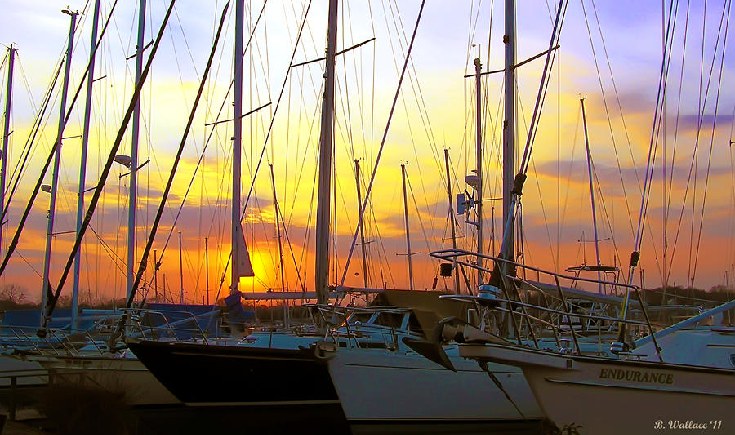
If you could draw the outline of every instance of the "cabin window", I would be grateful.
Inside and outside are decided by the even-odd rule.
[[[350,315],[348,323],[352,325],[357,323],[358,322],[362,323],[363,324],[368,323],[373,314],[374,313],[366,312],[355,312]]]
[[[412,311],[409,317],[409,330],[423,336],[424,332],[415,314]]]
[[[375,321],[375,324],[397,329],[402,326],[403,315],[402,313],[382,312]]]

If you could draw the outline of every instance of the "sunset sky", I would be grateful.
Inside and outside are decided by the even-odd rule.
[[[365,226],[369,287],[409,288],[400,165],[406,165],[415,288],[432,288],[439,266],[428,254],[451,246],[443,149],[450,150],[452,194],[472,190],[463,179],[475,166],[474,80],[463,77],[474,72],[473,59],[479,55],[483,71],[503,69],[504,1],[427,0],[380,163],[376,159],[421,1],[415,0],[342,1],[339,10],[338,50],[372,40],[338,57],[335,111],[335,166],[331,284],[363,286],[361,245],[356,245],[348,271],[344,269],[359,216],[354,161],[359,158],[362,196],[376,170]],[[567,12],[523,195],[524,262],[552,270],[594,262],[593,230],[580,101],[585,98],[592,158],[602,263],[626,265],[633,247],[657,95],[662,55],[662,2],[571,0]],[[242,291],[313,289],[317,162],[323,62],[287,67],[324,56],[327,0],[300,1],[245,1],[246,43],[262,9],[263,13],[245,55],[244,112],[271,103],[243,121],[242,204],[252,188],[243,225],[256,276],[241,281]],[[730,144],[735,99],[727,1],[678,2],[667,84],[666,146],[668,206],[663,205],[663,144],[658,134],[654,175],[641,252],[646,287],[662,286],[664,269],[669,270],[668,284],[709,288],[734,278],[735,182]],[[232,5],[154,246],[164,263],[157,279],[161,294],[165,275],[168,298],[179,297],[179,235],[181,231],[185,301],[201,303],[206,292],[226,294],[230,274],[224,272],[230,249],[231,146],[232,122],[210,123],[233,118],[231,93],[234,18]],[[147,162],[138,175],[137,262],[145,243],[210,51],[225,1],[178,0],[143,91],[139,163]],[[0,19],[0,43],[17,47],[7,182],[14,183],[34,119],[67,44],[69,18],[60,9],[80,10],[73,55],[70,96],[82,81],[89,54],[92,4],[81,0],[6,0]],[[133,92],[135,38],[138,2],[120,1],[98,53],[86,188],[95,186]],[[128,183],[125,167],[114,166],[82,248],[82,298],[105,299],[124,296]],[[485,249],[500,246],[500,195],[500,154],[504,75],[494,74],[483,77],[483,123],[485,187]],[[55,286],[71,249],[75,226],[84,95],[80,96],[64,134],[51,278]],[[29,300],[39,300],[49,195],[42,193],[37,199],[0,285],[20,284]],[[61,87],[57,85],[4,224],[1,251],[3,257],[56,135]],[[518,62],[547,50],[557,3],[550,0],[517,0]],[[518,68],[520,154],[525,143],[544,62],[544,57]],[[146,42],[155,39],[169,0],[147,0]],[[473,251],[477,236],[459,215],[459,246]],[[271,164],[273,168],[282,240],[285,283],[281,278]],[[101,29],[115,1],[102,0]],[[2,61],[2,101],[4,105],[8,61]],[[130,154],[130,128],[119,153]],[[453,281],[438,278],[437,288],[451,288]],[[145,280],[152,281],[152,257]]]

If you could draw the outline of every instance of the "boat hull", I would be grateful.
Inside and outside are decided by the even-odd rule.
[[[475,361],[451,358],[457,372],[450,371],[413,352],[394,351],[388,359],[382,350],[340,348],[329,362],[329,371],[347,419],[352,423],[375,424],[379,422],[419,422],[428,423],[513,421],[542,418],[541,412],[521,371],[512,366],[491,364],[489,368],[501,386],[497,386]]]
[[[330,379],[326,364],[307,349],[268,349],[226,345],[209,345],[178,342],[133,341],[127,344],[133,352],[164,386],[180,400],[188,405],[205,406],[336,404],[338,399]]]
[[[168,405],[180,403],[176,397],[154,377],[152,373],[138,359],[124,358],[116,358],[108,356],[46,356],[41,355],[29,357],[38,362],[52,374],[54,385],[75,385],[85,387],[90,387],[122,395],[126,403],[131,406]]]
[[[731,370],[712,369],[700,367],[648,362],[565,355],[508,346],[490,344],[462,346],[461,355],[479,360],[509,363],[521,367],[534,394],[546,415],[562,430],[574,430],[581,434],[659,433],[666,430],[704,431],[711,430],[729,432],[735,428],[735,422],[726,420],[735,407],[735,373]]]
[[[292,349],[239,346],[149,342],[130,342],[129,347],[162,383],[184,403],[191,406],[304,405],[335,405],[340,407],[348,423],[353,429],[359,426],[371,430],[384,425],[417,428],[457,424],[475,428],[541,420],[542,414],[520,370],[509,366],[491,365],[491,370],[502,387],[497,387],[476,362],[454,357],[458,372],[452,372],[413,352],[361,348],[344,346]]]

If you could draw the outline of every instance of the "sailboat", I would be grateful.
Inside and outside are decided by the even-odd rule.
[[[439,302],[437,293],[398,291],[383,293],[390,306],[346,309],[328,304],[329,208],[330,177],[332,170],[332,117],[335,73],[337,1],[331,0],[329,4],[325,80],[322,108],[319,169],[319,188],[315,277],[318,303],[312,307],[318,324],[316,330],[298,333],[266,331],[251,334],[234,343],[195,343],[128,340],[128,346],[161,382],[184,403],[190,406],[305,407],[313,414],[318,410],[337,410],[353,428],[361,425],[390,424],[423,426],[461,424],[489,428],[504,424],[523,424],[541,418],[541,414],[520,371],[507,365],[479,365],[459,357],[456,346],[447,347],[457,372],[449,372],[415,352],[406,342],[424,337],[444,314],[436,310]],[[423,326],[418,318],[431,318]],[[488,388],[469,388],[484,383]],[[240,0],[235,10],[242,10]]]
[[[735,372],[733,368],[732,351],[735,346],[733,328],[722,323],[722,313],[735,307],[735,300],[654,333],[649,326],[649,335],[636,341],[636,348],[630,352],[619,342],[612,343],[612,356],[585,355],[572,349],[567,351],[549,350],[506,342],[481,341],[463,344],[460,349],[461,355],[478,361],[510,364],[520,367],[545,414],[560,430],[594,434],[616,434],[627,429],[636,433],[652,433],[663,430],[720,430],[723,426],[723,420],[735,404]],[[634,326],[635,322],[620,320],[628,326]],[[592,315],[590,319],[611,320]],[[564,316],[569,311],[557,311]]]
[[[727,427],[727,417],[735,405],[735,329],[725,322],[723,314],[735,309],[735,301],[730,301],[659,331],[654,329],[632,278],[639,259],[641,234],[643,226],[639,225],[627,284],[613,283],[556,273],[518,263],[503,249],[499,257],[492,259],[497,284],[476,296],[460,298],[471,301],[485,313],[479,329],[466,328],[476,334],[460,345],[460,355],[485,363],[493,362],[513,365],[521,368],[543,411],[559,432],[585,434],[656,433],[668,431],[719,431]],[[569,281],[574,283],[585,281],[595,287],[612,285],[625,290],[618,316],[592,313],[573,313],[565,300],[565,291],[561,284]],[[587,355],[581,352],[578,335],[571,321],[573,317],[618,326],[617,338],[611,343],[609,355]],[[551,308],[512,297],[518,289],[538,287],[522,273],[514,274],[515,269],[535,275],[542,275],[558,293],[562,303],[559,308]],[[539,331],[553,331],[557,338],[562,325],[551,323],[548,318],[564,319],[574,344],[550,350],[541,348],[535,335]],[[517,334],[512,341],[488,332],[485,320],[500,314],[511,322]],[[630,319],[630,307],[633,300],[638,300],[643,319]],[[449,260],[465,253],[439,252],[434,255]],[[633,329],[643,330],[645,335],[634,341]],[[650,187],[651,167],[647,169],[646,187]],[[521,340],[522,331],[528,332],[530,338]],[[516,190],[512,201],[517,201],[521,191]],[[517,177],[526,178],[522,168]],[[473,267],[470,261],[463,261],[467,267]],[[645,193],[641,200],[647,205]]]
[[[129,405],[154,405],[178,403],[177,399],[155,379],[145,367],[133,354],[106,341],[111,331],[88,330],[80,331],[76,319],[76,305],[73,309],[70,328],[76,332],[58,340],[50,322],[53,304],[48,308],[44,305],[43,332],[51,337],[38,335],[40,344],[23,350],[15,344],[12,349],[18,358],[42,365],[46,370],[55,372],[55,383],[93,385],[97,388],[123,393]],[[163,325],[148,325],[143,329],[139,323],[131,335],[152,331],[157,334],[176,331],[177,324],[196,324],[197,317],[176,322],[168,322],[162,306],[157,309],[144,311],[137,310],[136,315],[139,320],[149,318],[151,314],[164,318]],[[98,44],[96,32],[100,0],[95,2],[95,14],[89,73],[87,80],[89,96],[94,70],[94,54]],[[116,324],[120,316],[130,316],[131,310],[126,310],[107,317],[97,325],[105,329],[113,320]],[[144,81],[139,73],[136,77],[136,90],[133,101],[128,108],[127,116],[139,109],[132,107],[138,100],[137,95]],[[141,0],[139,29],[144,29],[145,0]],[[85,119],[85,137],[88,130],[90,97],[88,103]],[[205,319],[217,312],[209,310],[199,316]],[[144,48],[140,42],[137,47],[139,62]],[[166,20],[171,16],[172,4],[161,28],[165,29]],[[78,247],[83,233],[79,228],[76,242]],[[62,102],[61,117],[62,126],[66,114]],[[107,165],[107,170],[112,163],[114,155],[111,151]],[[132,172],[136,169],[133,159],[128,159]],[[160,42],[164,30],[160,30],[156,42]],[[70,41],[73,34],[74,25],[72,20]],[[122,138],[120,134],[116,143],[116,149]],[[104,183],[100,183],[96,188],[98,193]],[[52,342],[46,349],[40,345]],[[66,11],[75,20],[76,14]],[[134,247],[129,247],[129,254],[133,253]],[[59,297],[60,285],[54,299]],[[75,263],[77,267],[79,258],[76,254]],[[91,213],[87,210],[87,224]],[[154,54],[148,61],[147,71]],[[115,156],[114,161],[120,161],[119,156]],[[67,59],[67,74],[70,65]],[[84,175],[84,160],[81,168]],[[79,272],[75,267],[75,278]],[[139,42],[143,38],[139,32]],[[131,215],[135,215],[134,206]],[[133,265],[129,264],[131,272]],[[50,285],[46,279],[45,285]]]

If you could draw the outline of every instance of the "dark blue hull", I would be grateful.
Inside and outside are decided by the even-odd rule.
[[[189,405],[229,406],[238,405],[337,404],[338,398],[325,362],[316,358],[311,350],[258,348],[239,346],[208,345],[178,342],[132,341],[127,345],[139,359],[163,385],[181,401]]]

